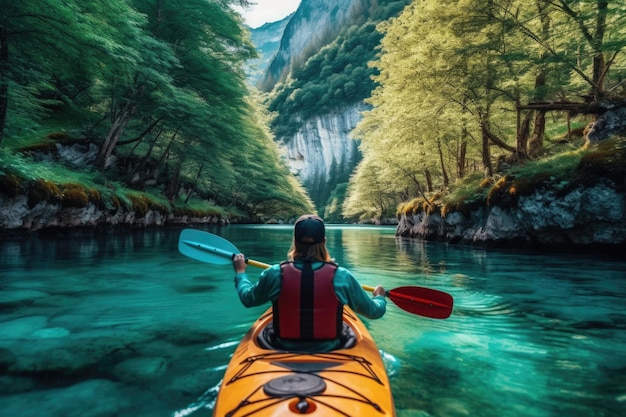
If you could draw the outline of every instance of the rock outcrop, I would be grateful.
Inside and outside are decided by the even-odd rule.
[[[364,0],[305,0],[300,5],[287,24],[279,47],[270,63],[260,86],[262,91],[270,91],[276,83],[284,80],[292,69],[303,63],[315,52],[334,38],[342,27],[362,12]]]
[[[401,236],[431,240],[484,245],[546,246],[562,247],[579,246],[626,246],[626,193],[607,180],[591,187],[579,186],[563,195],[557,188],[547,188],[537,189],[532,195],[520,197],[516,206],[505,208],[499,206],[481,207],[467,214],[456,211],[449,213],[444,217],[438,211],[428,214],[423,212],[407,216],[401,216],[396,233]]]
[[[256,86],[261,79],[279,47],[286,26],[293,15],[292,14],[277,22],[267,23],[260,27],[255,29],[250,29],[251,39],[259,54],[259,58],[246,62],[246,73],[248,77],[248,82],[252,85]]]
[[[66,207],[58,203],[43,201],[32,207],[28,206],[28,196],[20,195],[10,198],[0,193],[0,229],[9,230],[22,230],[35,231],[54,228],[96,227],[103,226],[145,227],[154,226],[163,226],[167,224],[227,224],[229,220],[213,217],[176,216],[172,213],[164,213],[155,209],[149,209],[145,212],[122,207],[112,208],[102,208],[91,202],[82,207]]]
[[[288,139],[283,147],[289,167],[293,174],[297,175],[305,185],[310,186],[317,176],[321,176],[326,179],[330,178],[333,167],[344,167],[350,173],[358,161],[358,142],[350,138],[349,134],[361,118],[360,114],[365,108],[365,104],[358,104],[343,111],[315,117],[306,121],[296,134]]]

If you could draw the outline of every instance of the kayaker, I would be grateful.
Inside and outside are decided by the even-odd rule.
[[[258,281],[252,285],[246,274],[247,265],[243,254],[234,255],[233,262],[235,273],[235,284],[242,304],[247,307],[257,306],[269,302],[273,303],[273,334],[276,344],[290,350],[308,350],[325,351],[342,347],[342,320],[343,306],[347,305],[356,312],[368,318],[375,319],[383,316],[386,309],[385,289],[380,285],[375,288],[371,298],[348,270],[334,263],[326,247],[325,224],[319,216],[308,214],[297,219],[294,226],[293,240],[286,261],[272,266],[261,273]]]

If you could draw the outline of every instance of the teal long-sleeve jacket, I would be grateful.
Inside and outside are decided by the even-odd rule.
[[[357,313],[372,319],[380,318],[386,312],[386,299],[382,296],[371,297],[360,285],[353,275],[346,268],[338,267],[333,282],[336,295],[341,303],[348,306]],[[235,285],[242,304],[247,307],[257,306],[269,302],[274,302],[278,297],[281,286],[281,271],[280,264],[275,264],[261,273],[258,281],[252,284],[245,273],[240,273],[235,275]],[[320,268],[324,264],[321,262],[312,262],[313,270]],[[303,262],[296,260],[295,265],[299,268],[303,268]]]

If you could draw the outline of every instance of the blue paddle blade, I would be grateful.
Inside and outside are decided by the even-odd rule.
[[[215,264],[231,264],[233,255],[240,252],[232,243],[221,237],[213,234],[192,229],[185,229],[180,233],[178,249],[184,255],[200,261]]]

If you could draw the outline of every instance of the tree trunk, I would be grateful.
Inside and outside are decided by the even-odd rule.
[[[463,140],[460,147],[459,154],[457,160],[457,175],[459,179],[464,178],[466,171],[466,167],[467,141]]]
[[[0,27],[0,145],[1,145],[5,128],[8,109],[8,79],[7,74],[9,66],[9,60],[8,31],[6,27]]]
[[[425,169],[425,174],[427,189],[428,192],[432,192],[434,188],[433,186],[432,177],[432,176],[429,170],[427,169]]]
[[[177,195],[180,181],[180,173],[184,159],[180,159],[173,173],[169,184],[165,192],[167,197],[170,202],[173,202]]]
[[[516,145],[516,153],[519,159],[527,159],[528,155],[528,151],[527,150],[530,126],[530,122],[532,111],[529,111],[524,118],[523,121],[519,122],[521,116],[521,112],[519,109],[517,112],[518,116],[518,120],[519,126],[517,134]]]
[[[604,94],[604,87],[607,70],[606,62],[603,51],[603,45],[606,28],[606,22],[608,11],[609,0],[597,0],[597,16],[595,29],[592,42],[592,46],[594,51],[593,62],[593,77],[594,85],[592,91],[592,95],[596,100],[602,98]]]
[[[163,119],[162,117],[155,120],[138,136],[134,138],[126,140],[127,141],[120,141],[119,140],[118,145],[124,145],[137,142],[141,143],[142,139],[156,127],[156,125]]]
[[[101,146],[93,167],[97,170],[104,170],[106,166],[107,162],[116,146],[119,139],[131,117],[133,112],[130,104],[126,103],[123,108],[115,119],[110,129],[104,142]]]
[[[489,177],[493,176],[493,168],[491,160],[490,149],[490,140],[487,127],[481,122],[482,149],[482,158],[483,166],[485,171],[485,175]]]
[[[185,199],[184,203],[187,204],[189,201],[191,196],[195,191],[197,187],[197,183],[199,179],[204,167],[204,163],[202,163],[199,168],[197,173],[193,184],[191,189],[188,193]]]
[[[533,129],[533,133],[529,141],[528,154],[532,157],[536,157],[541,151],[543,147],[543,140],[545,133],[546,115],[546,111],[537,111],[535,114],[534,124]],[[569,120],[568,123],[569,126]]]
[[[527,150],[528,156],[533,157],[537,156],[541,151],[543,147],[543,141],[545,133],[545,116],[546,112],[542,110],[535,111],[534,120],[533,133],[529,140]],[[546,81],[548,73],[548,67],[544,64],[542,64],[535,78],[535,82],[533,96],[534,101],[540,102],[546,99]],[[546,12],[547,3],[543,1],[538,1],[537,6],[541,24],[541,38],[547,41],[550,37],[551,21]],[[542,62],[546,62],[549,57],[548,51],[544,51],[542,55]]]
[[[155,146],[159,138],[163,131],[161,129],[155,136],[153,140],[148,144],[148,149],[144,155],[138,162],[135,167],[135,169],[130,176],[133,177],[138,174],[142,176],[141,172],[145,170],[148,164],[148,162],[151,156]],[[135,149],[135,147],[131,152],[131,156]],[[150,176],[153,172],[153,170],[150,170]]]
[[[515,153],[517,149],[509,145],[493,133],[492,133],[488,127],[485,123],[481,122],[481,129],[482,135],[487,137],[488,140],[492,142],[499,147],[505,150]]]
[[[156,165],[153,170],[152,175],[155,176],[158,169],[162,166],[169,155],[173,144],[178,132],[180,128],[176,128],[178,129],[173,133],[167,146],[161,157]]]
[[[439,140],[437,141],[439,156],[442,173],[443,181],[443,186],[446,187],[449,185],[449,179],[445,165],[443,153],[441,143]]]

